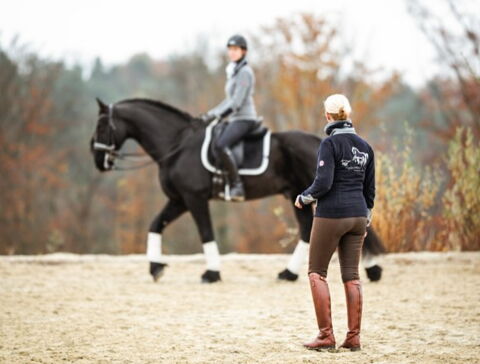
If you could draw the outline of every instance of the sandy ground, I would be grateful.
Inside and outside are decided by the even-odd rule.
[[[273,277],[284,267],[287,255],[228,255],[223,257],[222,283],[204,286],[198,282],[204,267],[201,255],[170,257],[170,267],[160,282],[153,283],[147,273],[147,265],[142,256],[84,256],[58,254],[35,257],[20,256],[0,257],[0,363],[13,363],[283,363],[480,363],[480,252],[474,253],[421,253],[393,254],[383,257],[384,277],[380,283],[368,283],[364,275],[364,313],[361,352],[314,352],[303,349],[300,343],[316,335],[315,319],[305,270],[298,283],[277,283]],[[346,333],[346,315],[343,291],[337,261],[335,256],[329,271],[334,327],[339,343]]]

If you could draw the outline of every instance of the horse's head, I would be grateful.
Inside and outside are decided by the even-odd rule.
[[[96,167],[103,172],[114,169],[114,167],[116,152],[123,144],[127,137],[127,128],[125,123],[116,111],[113,104],[107,105],[97,98],[97,102],[99,107],[99,111],[97,123],[95,131],[90,141],[90,147]]]

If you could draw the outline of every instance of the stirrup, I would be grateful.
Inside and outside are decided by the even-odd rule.
[[[230,187],[230,183],[226,183],[224,192],[220,192],[218,196],[222,198],[226,201],[231,202],[241,202],[246,200],[245,195],[241,196],[241,198],[232,198]]]
[[[225,183],[225,187],[224,192],[220,192],[219,195],[222,198],[226,201],[231,201],[230,188],[230,187],[229,183]]]

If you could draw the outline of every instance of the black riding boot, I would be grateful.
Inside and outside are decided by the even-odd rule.
[[[222,161],[223,167],[227,170],[230,188],[230,196],[232,201],[245,201],[245,194],[243,184],[240,178],[234,156],[231,150],[227,146],[219,152]]]

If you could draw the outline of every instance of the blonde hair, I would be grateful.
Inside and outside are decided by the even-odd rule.
[[[331,119],[338,120],[344,120],[348,119],[349,114],[347,114],[343,108],[337,113],[327,113],[333,118]]]

